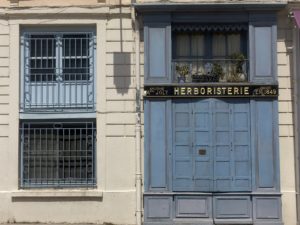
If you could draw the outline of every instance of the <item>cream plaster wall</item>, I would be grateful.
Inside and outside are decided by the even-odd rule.
[[[27,9],[17,9],[18,14],[10,15],[0,18],[0,163],[0,223],[14,222],[96,223],[135,224],[135,140],[134,135],[135,113],[135,101],[133,72],[134,58],[133,35],[131,21],[131,9],[126,7],[117,9],[108,10],[108,8],[99,9],[99,13],[95,13],[95,9],[81,8],[75,10],[82,13],[76,14],[69,11],[63,12],[58,16],[54,17],[56,8],[45,8],[42,14],[37,15],[33,10],[31,14],[25,13]],[[84,26],[85,24],[94,25],[97,32],[97,163],[97,189],[69,189],[55,190],[51,189],[43,190],[18,190],[18,162],[19,156],[18,151],[19,97],[20,45],[20,28],[36,24],[48,26],[59,25],[64,26],[73,25]]]
[[[288,11],[283,11],[278,14],[278,32],[277,49],[278,53],[277,56],[278,70],[279,92],[279,126],[280,158],[280,170],[281,184],[282,200],[283,220],[286,225],[297,225],[296,204],[295,168],[294,143],[293,108],[292,104],[293,88],[293,54],[292,50],[293,42],[293,23],[292,19],[288,17]]]

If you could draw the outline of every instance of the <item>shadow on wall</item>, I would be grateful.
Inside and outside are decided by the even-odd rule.
[[[113,64],[114,71],[113,76],[114,80],[114,84],[118,93],[123,95],[128,93],[131,82],[131,54],[128,52],[114,52],[113,55],[113,60],[114,66]]]

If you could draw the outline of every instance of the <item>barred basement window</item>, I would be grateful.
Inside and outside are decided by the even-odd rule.
[[[21,143],[21,187],[65,187],[63,186],[90,187],[96,185],[95,173],[96,135],[96,127],[94,122],[22,122],[20,127]]]
[[[23,84],[21,110],[26,111],[60,111],[71,110],[94,111],[95,99],[94,91],[95,79],[95,35],[91,32],[62,32],[44,33],[31,32],[23,34],[22,38],[23,52]]]

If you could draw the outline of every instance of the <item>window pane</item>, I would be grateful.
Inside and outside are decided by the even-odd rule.
[[[220,33],[215,33],[213,34],[212,43],[213,48],[212,53],[213,57],[222,57],[226,56],[226,36],[224,34]]]
[[[189,36],[188,34],[180,33],[176,35],[176,57],[186,57],[190,56],[190,43]]]
[[[90,79],[91,62],[91,44],[92,40],[90,34],[68,34],[63,36],[62,40],[63,44],[62,54],[63,58],[62,60],[63,66],[62,70],[63,74],[63,79],[67,81],[79,81],[86,80],[86,81]]]
[[[192,35],[191,36],[191,55],[195,57],[203,57],[205,52],[204,46],[205,47],[204,39],[204,35],[200,34],[194,34]]]
[[[56,41],[54,35],[30,35],[28,40],[29,44],[28,54],[29,58],[28,66],[29,64],[30,82],[42,82],[53,81],[55,80],[56,56]]]
[[[84,123],[22,123],[21,133],[23,137],[22,145],[23,153],[23,186],[40,186],[83,185],[95,185],[95,167],[94,163],[96,134],[95,125],[93,122],[88,122]]]
[[[235,53],[240,53],[241,51],[241,45],[240,34],[229,34],[227,37],[228,53],[229,56]]]

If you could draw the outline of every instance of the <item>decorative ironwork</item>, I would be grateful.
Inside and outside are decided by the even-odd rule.
[[[80,122],[61,122],[55,121],[53,122],[23,122],[20,129],[21,141],[21,185],[23,188],[30,187],[52,187],[75,186],[96,186],[95,165],[96,133],[96,127],[94,122],[78,123]]]
[[[235,83],[240,83],[248,81],[248,60],[241,54],[233,55],[231,59],[210,59],[212,60],[204,59],[186,59],[174,60],[172,65],[173,75],[173,81],[176,83],[192,83],[212,82]]]
[[[21,107],[21,111],[65,111],[70,110],[95,111],[95,97],[94,93],[95,79],[94,65],[95,58],[94,54],[95,44],[94,33],[25,33],[22,41],[24,48],[24,54],[23,85]]]

